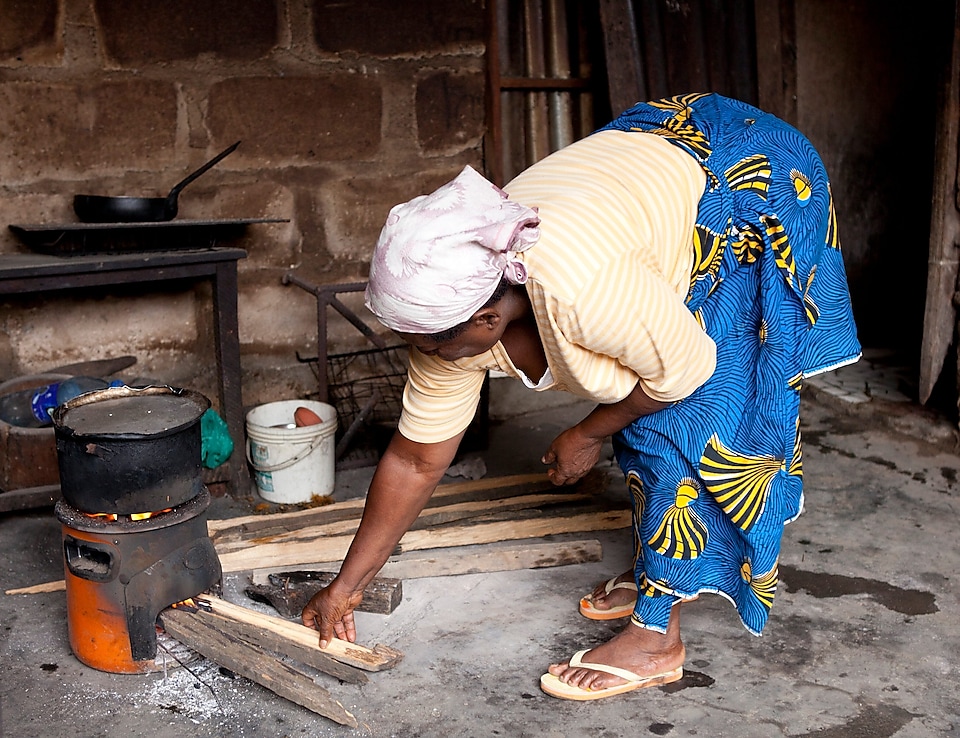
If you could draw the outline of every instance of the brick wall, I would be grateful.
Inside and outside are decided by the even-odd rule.
[[[0,14],[0,224],[73,222],[72,195],[78,193],[159,196],[193,169],[238,139],[241,147],[181,193],[180,218],[281,217],[290,224],[251,226],[240,244],[249,254],[240,264],[240,327],[245,405],[298,396],[314,387],[310,371],[296,360],[295,351],[310,354],[316,343],[315,301],[306,291],[280,284],[290,267],[316,283],[362,280],[374,241],[390,206],[440,185],[466,164],[480,165],[483,128],[484,57],[482,0],[307,0],[209,0],[199,3],[188,0],[4,0]],[[203,286],[185,284],[143,294],[141,288],[92,291],[0,302],[0,380],[88,358],[135,353],[138,374],[199,389],[214,398],[208,294]],[[348,349],[358,345],[354,330],[335,324],[330,339]],[[7,228],[0,231],[0,253],[28,251]]]

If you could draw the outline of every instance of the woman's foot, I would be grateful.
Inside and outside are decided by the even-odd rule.
[[[586,653],[582,658],[583,662],[612,666],[632,672],[640,677],[652,677],[673,672],[682,667],[686,651],[680,638],[679,619],[679,607],[673,607],[666,634],[644,629],[630,623],[610,641]],[[566,662],[551,665],[547,671],[566,684],[585,690],[599,690],[628,683],[626,679],[580,666],[571,666]]]
[[[637,597],[637,590],[634,578],[634,572],[630,570],[615,578],[599,584],[593,591],[580,600],[580,612],[587,618],[598,620],[614,619],[629,616],[633,611]]]

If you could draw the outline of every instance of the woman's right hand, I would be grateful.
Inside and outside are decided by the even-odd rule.
[[[350,642],[356,642],[356,630],[353,612],[363,598],[363,591],[356,592],[344,588],[340,583],[337,577],[328,586],[315,594],[303,609],[301,618],[304,625],[319,631],[319,648],[326,648],[334,636]]]

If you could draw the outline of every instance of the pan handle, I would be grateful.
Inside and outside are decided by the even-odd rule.
[[[167,197],[168,202],[172,200],[175,201],[180,191],[187,185],[206,172],[238,147],[241,141],[237,141],[182,180],[173,187]]]

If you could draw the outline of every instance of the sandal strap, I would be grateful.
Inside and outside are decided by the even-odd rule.
[[[605,592],[608,596],[613,591],[617,589],[629,589],[638,593],[638,588],[635,582],[631,580],[617,583],[615,578],[609,579],[605,586]]]
[[[633,672],[610,665],[585,662],[581,661],[583,656],[591,649],[585,649],[575,653],[568,663],[573,667],[579,667],[616,676],[629,682],[636,682],[643,681],[647,678],[640,676]]]

